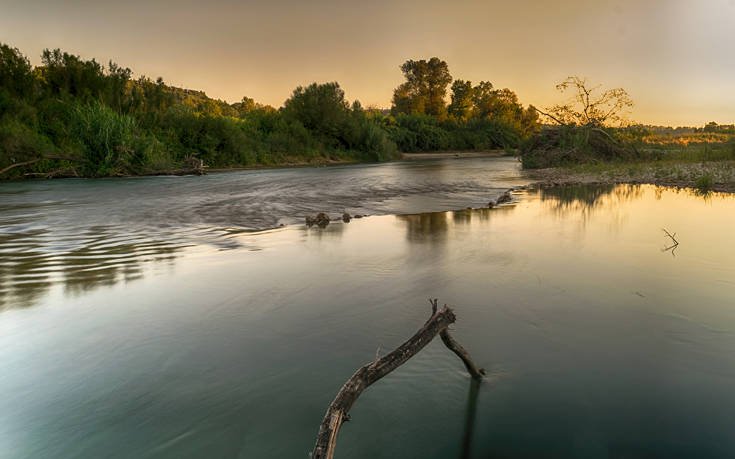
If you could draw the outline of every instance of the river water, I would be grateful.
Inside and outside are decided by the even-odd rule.
[[[644,186],[576,187],[516,192],[512,204],[494,209],[459,210],[483,206],[508,188],[527,183],[513,159],[473,159],[326,168],[234,172],[197,177],[43,181],[0,184],[0,426],[0,458],[174,458],[189,457],[262,458],[307,457],[328,402],[357,367],[389,351],[413,334],[430,315],[429,296],[453,306],[458,317],[453,334],[489,372],[481,386],[472,385],[459,360],[438,341],[362,394],[339,437],[338,458],[727,457],[735,455],[735,266],[735,198]],[[309,230],[300,223],[306,214],[327,210],[335,217],[345,211],[371,217]],[[673,249],[662,228],[676,234],[679,246]]]

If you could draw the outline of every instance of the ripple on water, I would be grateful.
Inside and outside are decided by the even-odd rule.
[[[81,292],[123,281],[132,281],[143,277],[146,263],[171,262],[189,246],[208,245],[223,250],[242,248],[258,250],[244,245],[241,234],[302,222],[305,215],[323,211],[341,215],[343,211],[370,215],[410,213],[482,206],[511,186],[519,184],[518,163],[511,159],[492,160],[442,161],[411,164],[393,164],[288,170],[248,171],[191,178],[152,178],[109,180],[71,180],[2,184],[0,207],[0,309],[29,306],[54,286],[63,286],[67,292]]]

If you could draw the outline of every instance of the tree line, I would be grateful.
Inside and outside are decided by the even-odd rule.
[[[298,86],[279,109],[245,98],[235,104],[209,98],[203,92],[169,86],[161,78],[135,77],[130,69],[110,61],[107,65],[58,50],[43,50],[40,66],[34,67],[18,49],[0,43],[0,168],[4,178],[29,174],[57,173],[61,175],[102,176],[147,174],[174,169],[196,158],[211,167],[228,167],[340,161],[382,161],[394,158],[401,152],[513,148],[539,128],[538,115],[533,107],[524,108],[510,89],[495,89],[490,82],[473,83],[452,78],[447,63],[435,57],[428,60],[407,60],[401,67],[406,80],[394,90],[391,110],[365,109],[358,100],[350,103],[337,82]]]

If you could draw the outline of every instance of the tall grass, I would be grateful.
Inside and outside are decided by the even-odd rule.
[[[147,168],[155,169],[172,163],[171,159],[160,142],[140,129],[134,117],[118,113],[99,102],[92,102],[87,104],[75,104],[70,107],[70,135],[76,142],[83,160],[82,173],[89,176],[109,176],[131,174]]]

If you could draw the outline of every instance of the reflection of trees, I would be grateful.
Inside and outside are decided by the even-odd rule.
[[[486,208],[468,209],[452,212],[452,219],[455,224],[462,225],[470,224],[473,221],[485,222],[490,220],[492,214],[495,213],[509,211],[513,209],[513,206],[501,206],[503,207],[492,208]]]
[[[585,221],[597,210],[616,204],[627,202],[642,196],[643,190],[640,185],[574,185],[560,187],[542,188],[539,195],[546,208],[557,215],[565,215],[575,213],[580,213]]]
[[[429,213],[406,215],[397,216],[398,219],[406,223],[407,237],[410,242],[423,243],[442,243],[446,241],[448,226],[448,212],[436,212]]]
[[[150,262],[170,262],[185,245],[167,242],[146,240],[134,240],[128,235],[105,228],[96,227],[81,236],[75,243],[84,242],[80,247],[63,252],[44,249],[44,241],[54,236],[45,231],[0,235],[0,246],[4,249],[0,253],[0,309],[33,306],[54,284],[63,284],[67,292],[73,293],[87,291],[103,286],[113,285],[119,281],[130,282],[143,278],[143,264]],[[121,236],[129,240],[121,242]]]
[[[397,216],[396,218],[406,223],[407,235],[408,240],[412,242],[423,243],[427,242],[432,243],[445,242],[451,226],[460,226],[469,225],[475,222],[487,223],[493,215],[504,212],[512,212],[515,206],[503,206],[494,208],[482,208],[466,209],[455,211],[402,215]]]
[[[312,227],[305,230],[310,237],[315,237],[320,240],[323,239],[337,239],[341,238],[348,224],[346,224],[340,221],[334,221],[325,227],[321,228],[316,225]]]
[[[44,255],[37,252],[27,252],[14,257],[14,263],[6,263],[4,256],[0,261],[0,305],[0,309],[4,308],[6,303],[19,307],[24,307],[33,304],[51,285],[48,274],[35,268]]]

